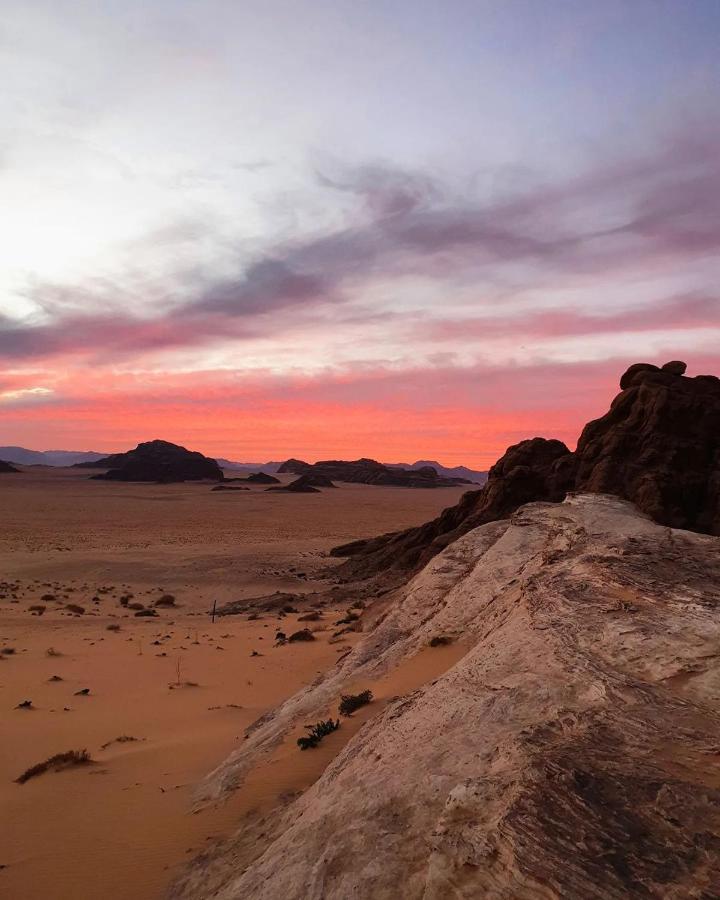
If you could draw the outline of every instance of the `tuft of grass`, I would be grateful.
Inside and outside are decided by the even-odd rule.
[[[101,745],[100,749],[103,750],[107,749],[110,746],[115,743],[119,743],[136,742],[144,740],[144,738],[138,738],[133,736],[127,735],[121,735]]]
[[[57,754],[29,768],[15,780],[17,783],[22,784],[33,778],[43,774],[49,771],[59,771],[72,767],[91,764],[93,762],[87,750],[72,750]]]
[[[368,704],[372,701],[373,697],[372,691],[368,689],[356,695],[342,695],[339,707],[339,713],[344,716],[349,716],[355,711],[363,706]]]
[[[313,725],[309,725],[305,726],[309,733],[307,736],[303,736],[297,739],[297,745],[303,750],[316,747],[325,736],[339,729],[340,725],[339,720],[330,720],[322,720]]]

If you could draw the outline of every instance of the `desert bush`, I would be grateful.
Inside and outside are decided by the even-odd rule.
[[[325,736],[337,730],[340,726],[339,720],[330,720],[322,720],[313,725],[309,725],[305,726],[309,733],[307,736],[303,736],[297,739],[297,745],[303,750],[316,747]]]
[[[106,630],[114,632],[119,632],[121,627],[119,624],[115,623],[111,623],[106,626]]]
[[[348,611],[346,615],[335,623],[337,625],[350,624],[355,622],[359,620],[360,616],[355,613]]]
[[[159,615],[155,609],[147,609],[143,608],[135,612],[135,617],[156,617]]]
[[[339,713],[344,716],[349,716],[355,711],[365,705],[369,704],[373,698],[372,692],[368,689],[356,695],[342,695],[339,707]]]
[[[59,771],[63,769],[81,765],[86,765],[93,762],[87,750],[72,750],[62,753],[56,754],[48,759],[29,768],[21,775],[16,779],[16,783],[23,784],[32,778],[36,777],[48,771]]]
[[[141,610],[145,608],[144,604],[136,601],[131,603],[126,604],[127,608],[133,610]]]
[[[53,647],[49,647],[46,651],[46,656],[51,657],[58,657],[62,656],[62,653],[58,651]]]
[[[44,603],[56,601],[56,596],[48,593],[41,596],[41,601],[46,602]]]
[[[288,637],[288,642],[307,642],[317,640],[313,634],[308,628],[295,632]]]
[[[29,611],[41,615],[45,612],[46,606],[42,604],[34,604],[29,607]]]
[[[154,605],[160,607],[170,607],[175,606],[176,600],[174,596],[170,594],[165,594],[156,600]]]
[[[431,647],[436,647],[446,645],[451,643],[451,638],[446,636],[440,635],[439,636],[435,636],[430,640],[429,645]]]
[[[70,603],[65,605],[65,609],[72,613],[76,615],[83,615],[85,612],[85,608],[77,604]]]

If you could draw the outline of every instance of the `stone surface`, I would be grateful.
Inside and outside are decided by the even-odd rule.
[[[446,635],[458,644],[458,657],[405,695],[370,704],[369,717],[308,790],[264,815],[249,815],[235,837],[197,858],[170,892],[175,899],[284,900],[432,900],[486,898],[497,900],[626,900],[630,898],[710,898],[720,895],[720,666],[720,539],[656,525],[630,504],[615,497],[572,493],[563,504],[535,503],[521,507],[511,518],[477,527],[447,547],[366,622],[364,638],[335,668],[250,728],[243,744],[201,787],[201,802],[224,798],[296,728],[323,715],[350,685],[374,688],[377,679],[424,652],[433,636]]]
[[[222,471],[215,460],[209,458],[198,452],[161,440],[141,443],[133,450],[126,453],[116,454],[93,463],[92,468],[108,468],[107,472],[91,477],[101,480],[167,483],[206,479],[216,481],[223,481],[224,477]],[[86,467],[84,463],[78,467]]]

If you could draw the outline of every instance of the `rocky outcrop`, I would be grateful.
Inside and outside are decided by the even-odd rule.
[[[8,462],[0,460],[0,473],[6,473],[4,474],[15,473],[19,473],[18,469]]]
[[[231,491],[248,491],[251,489],[246,487],[238,485],[219,484],[212,488],[210,492]]]
[[[467,479],[452,477],[441,477],[432,466],[423,466],[416,469],[405,469],[395,466],[387,466],[369,458],[362,458],[354,461],[330,460],[317,462],[311,465],[302,461],[293,459],[289,460],[280,467],[279,472],[322,476],[331,481],[391,486],[432,488],[453,486],[472,483]]]
[[[343,578],[369,577],[385,571],[415,570],[451,541],[480,524],[509,515],[523,503],[539,499],[559,502],[568,490],[611,493],[632,501],[661,524],[720,535],[720,380],[713,376],[684,377],[685,362],[673,361],[661,367],[642,362],[629,367],[620,380],[622,391],[613,401],[607,415],[586,425],[573,454],[560,442],[536,438],[511,447],[489,473],[487,485],[479,491],[465,494],[457,505],[444,511],[438,518],[417,528],[333,548],[332,555],[353,557],[338,573]]]
[[[487,483],[482,489],[464,494],[458,504],[445,510],[439,517],[419,527],[338,546],[331,551],[332,556],[353,557],[341,571],[345,579],[365,578],[388,569],[403,571],[420,567],[451,542],[479,525],[507,517],[522,504],[535,500],[561,501],[574,482],[575,465],[573,456],[563,442],[538,438],[523,441],[509,448],[504,455],[489,471]]]
[[[321,493],[313,484],[313,479],[309,476],[302,476],[294,481],[286,485],[267,488],[266,491],[298,493]]]
[[[117,481],[166,483],[203,480],[223,481],[224,477],[222,471],[215,460],[207,457],[200,453],[162,440],[156,440],[139,444],[134,450],[125,453],[112,455],[93,464],[94,468],[109,467],[107,472],[92,477],[96,479]]]
[[[245,480],[249,483],[270,485],[271,484],[279,484],[280,480],[272,475],[262,472],[258,472],[249,475]]]
[[[271,760],[281,741],[291,741],[305,723],[325,718],[349,687],[372,689],[376,699],[359,714],[365,723],[358,729],[344,719],[337,736],[350,738],[309,789],[261,815],[249,813],[234,838],[198,859],[175,886],[171,896],[185,900],[253,898],[257,900],[345,900],[350,897],[378,900],[475,900],[626,900],[630,898],[711,898],[720,894],[720,783],[716,775],[720,738],[720,551],[720,539],[657,525],[627,502],[611,496],[570,494],[564,503],[535,503],[521,507],[509,518],[473,529],[446,548],[364,624],[365,636],[333,669],[250,728],[242,745],[201,787],[200,802],[223,798]],[[439,674],[428,645],[437,634],[454,640],[457,651]],[[409,691],[395,697],[392,680],[409,671],[416,673]]]

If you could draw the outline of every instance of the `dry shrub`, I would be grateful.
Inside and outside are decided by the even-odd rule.
[[[368,689],[356,695],[342,695],[339,707],[339,713],[344,716],[349,716],[355,711],[365,705],[369,704],[373,698],[372,692]]]
[[[288,642],[307,642],[316,640],[316,639],[312,632],[308,629],[302,629],[302,630],[295,632],[288,637]]]
[[[43,774],[48,771],[60,771],[64,769],[82,765],[87,765],[93,762],[87,750],[72,750],[57,754],[29,768],[21,775],[16,780],[17,783],[22,784],[33,778]]]
[[[170,594],[165,594],[155,601],[154,605],[158,607],[171,607],[175,606],[176,602],[176,598]]]

